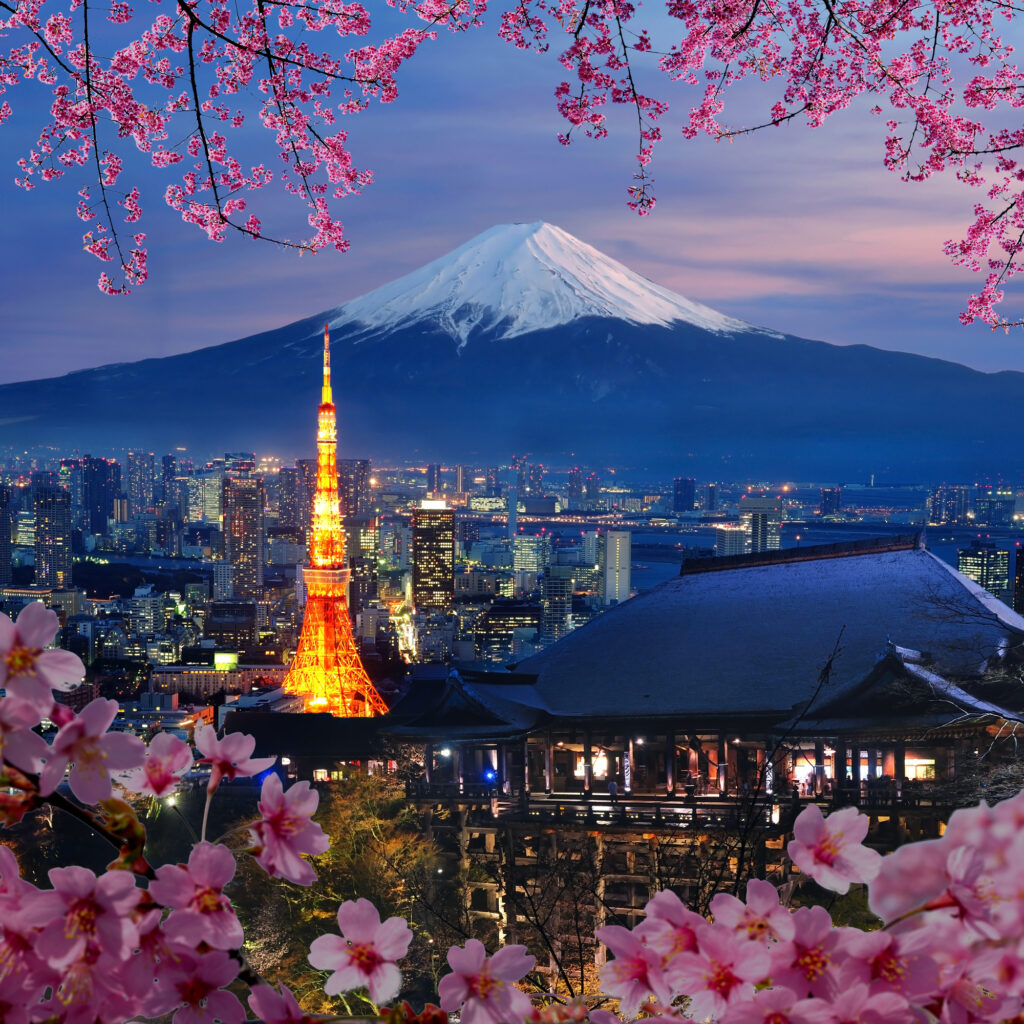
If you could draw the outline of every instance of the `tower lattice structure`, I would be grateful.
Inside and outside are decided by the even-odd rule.
[[[387,707],[369,679],[357,652],[350,622],[347,596],[350,570],[345,565],[345,541],[338,485],[336,411],[332,395],[330,368],[329,329],[324,327],[323,383],[322,399],[318,409],[317,458],[316,483],[309,540],[309,564],[303,575],[307,593],[304,621],[296,655],[284,682],[286,691],[304,696],[306,712],[326,712],[343,717],[370,717],[386,713]]]

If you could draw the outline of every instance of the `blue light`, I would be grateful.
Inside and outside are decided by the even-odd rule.
[[[484,774],[485,779],[490,782],[495,780],[496,776],[496,772],[493,770],[487,770]]]

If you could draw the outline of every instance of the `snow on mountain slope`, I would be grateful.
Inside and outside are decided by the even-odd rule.
[[[331,327],[359,324],[369,329],[391,329],[430,319],[463,345],[476,329],[498,329],[501,339],[564,325],[584,316],[611,317],[635,324],[664,325],[685,322],[720,334],[759,330],[653,283],[554,225],[541,222],[495,226],[452,252],[327,314]]]

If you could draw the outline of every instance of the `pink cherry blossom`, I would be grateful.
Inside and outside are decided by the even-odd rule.
[[[674,990],[692,997],[687,1012],[697,1019],[721,1016],[729,1005],[747,1000],[753,995],[755,985],[767,977],[770,966],[769,954],[762,943],[750,941],[726,926],[715,923],[698,934],[698,948],[695,952],[681,953],[665,967]]]
[[[752,879],[747,884],[745,903],[728,893],[719,893],[711,900],[710,909],[716,922],[725,925],[755,941],[788,940],[794,936],[794,925],[790,911],[780,905],[778,892],[774,886],[764,880]]]
[[[253,987],[248,1000],[250,1008],[263,1024],[315,1024],[317,1019],[304,1013],[289,988],[281,983],[279,993],[267,985],[258,985]]]
[[[27,773],[38,773],[51,750],[45,740],[32,730],[40,721],[39,709],[28,701],[11,696],[0,701],[0,758]]]
[[[687,908],[672,890],[664,890],[654,895],[646,906],[646,916],[635,930],[647,945],[659,953],[665,962],[679,953],[694,951],[697,947],[697,933],[708,925],[705,919]]]
[[[89,703],[78,716],[59,729],[40,779],[40,791],[45,795],[52,793],[63,779],[68,763],[72,763],[69,784],[74,795],[87,804],[97,803],[112,796],[111,772],[132,768],[142,763],[146,746],[136,737],[121,733],[107,733],[108,728],[118,712],[118,702],[99,698]]]
[[[757,992],[750,1002],[735,1004],[727,1009],[721,1019],[722,1024],[832,1024],[835,1015],[829,1005],[817,999],[799,998],[796,993],[783,987],[773,987]]]
[[[42,928],[35,942],[35,951],[53,967],[62,968],[89,953],[91,963],[97,966],[125,960],[134,948],[139,933],[130,915],[140,897],[133,875],[125,872],[109,871],[99,877],[84,867],[52,868],[49,873],[52,890],[38,893],[21,912],[21,919],[33,921]]]
[[[202,761],[211,765],[211,776],[208,786],[209,794],[215,792],[222,778],[229,780],[256,775],[272,767],[277,757],[263,758],[252,758],[256,738],[242,733],[228,733],[219,739],[212,726],[200,726],[195,733],[196,746],[203,755]]]
[[[56,614],[37,600],[25,605],[14,624],[7,616],[0,613],[0,686],[5,687],[8,694],[25,700],[38,710],[41,716],[47,714],[53,702],[52,689],[69,690],[81,683],[85,674],[81,660],[70,652],[58,649],[47,650],[47,645],[53,642],[59,625]]]
[[[382,923],[377,909],[367,900],[361,898],[356,901],[347,901],[338,908],[337,919],[342,935],[321,935],[311,944],[309,961],[314,968],[333,972],[325,985],[325,992],[330,995],[365,987],[369,990],[370,998],[377,1004],[388,1002],[398,995],[402,977],[395,962],[405,956],[413,935],[403,919],[393,916]]]
[[[933,936],[923,929],[902,932],[898,935],[881,931],[866,933],[853,929],[844,929],[842,933],[844,955],[841,980],[843,986],[852,982],[867,983],[872,993],[886,991],[895,992],[911,1002],[925,1004],[938,992],[939,968],[930,951]]]
[[[652,994],[663,1005],[671,1004],[672,994],[663,972],[663,959],[659,952],[645,945],[636,934],[621,926],[607,926],[596,930],[595,935],[616,957],[602,966],[599,973],[603,992],[619,1000],[622,1014],[633,1016]]]
[[[798,868],[821,885],[838,893],[847,893],[852,882],[871,882],[878,873],[883,859],[878,853],[861,845],[869,825],[869,819],[854,808],[844,808],[825,818],[816,804],[810,804],[798,816],[794,824],[795,839],[789,843],[787,849],[790,857]]]
[[[910,1024],[914,1019],[913,1009],[906,999],[892,992],[872,993],[867,984],[851,984],[835,995],[829,1004],[833,1012],[835,1024]]]
[[[145,753],[145,760],[141,768],[122,774],[118,781],[133,792],[146,793],[156,797],[164,797],[174,791],[184,774],[194,764],[191,750],[187,744],[170,733],[160,732],[152,739]]]
[[[302,854],[318,855],[329,849],[329,840],[319,825],[310,819],[319,803],[319,794],[305,781],[296,783],[285,792],[278,774],[269,774],[264,781],[258,806],[262,818],[253,825],[254,840],[258,845],[257,861],[271,877],[284,877],[297,884],[308,885],[315,881],[316,875],[311,866],[302,858]]]
[[[190,946],[203,942],[217,949],[232,950],[241,947],[244,938],[243,931],[229,900],[222,891],[235,875],[236,863],[233,854],[223,845],[202,842],[195,846],[190,855],[187,866],[164,865],[156,870],[157,877],[149,885],[149,894],[162,906],[173,909],[164,926],[164,931],[169,938]]]
[[[469,939],[462,948],[452,946],[447,957],[452,972],[441,978],[438,990],[441,1009],[448,1013],[460,1011],[463,1024],[514,1024],[525,1019],[531,1010],[531,1001],[526,993],[514,987],[535,965],[535,957],[527,955],[525,946],[516,945],[505,946],[488,959],[484,945],[479,940]]]
[[[238,976],[239,964],[224,952],[216,950],[199,956],[181,952],[172,957],[162,969],[157,981],[158,987],[167,994],[167,1003],[176,1008],[172,1024],[241,1024],[245,1019],[245,1011],[237,997],[224,989]]]
[[[839,953],[837,949],[840,939],[840,932],[833,928],[829,913],[821,906],[798,908],[793,915],[794,936],[791,942],[779,943],[770,950],[772,960],[771,973],[773,984],[790,989],[799,995],[826,997],[836,990]]]

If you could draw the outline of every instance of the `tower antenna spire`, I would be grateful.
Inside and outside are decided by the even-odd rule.
[[[331,381],[330,354],[330,346],[329,325],[325,323],[324,328],[323,380],[322,395],[322,404],[333,404]]]

